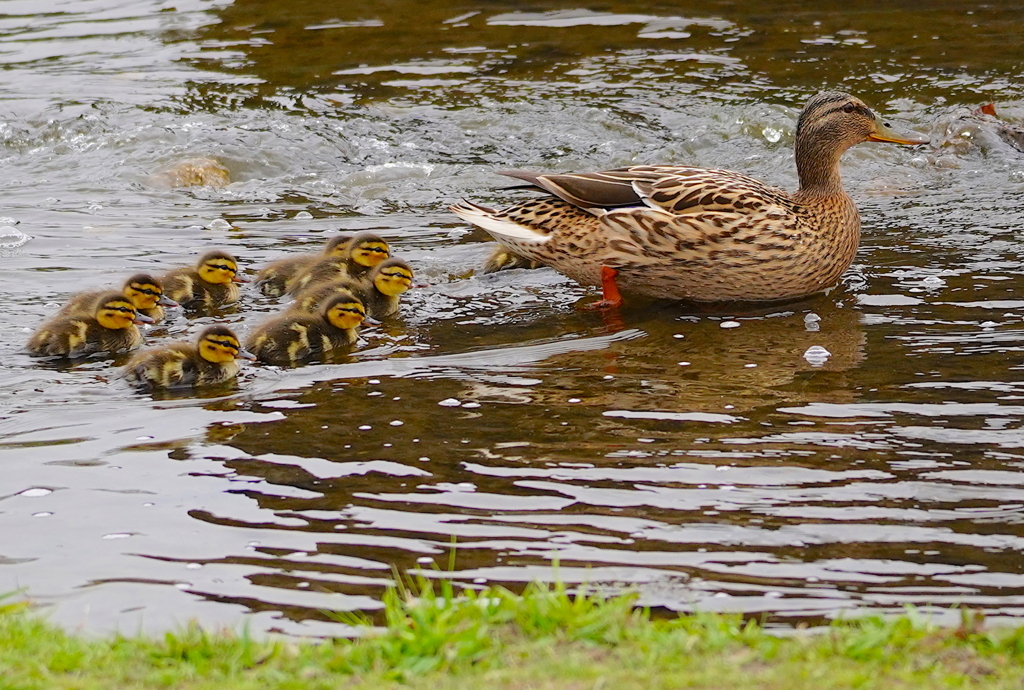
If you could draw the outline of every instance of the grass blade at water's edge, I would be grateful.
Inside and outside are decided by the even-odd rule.
[[[779,637],[736,615],[700,614],[653,620],[647,611],[634,608],[630,596],[570,595],[562,586],[531,585],[521,596],[499,587],[457,593],[447,581],[431,584],[421,579],[386,594],[386,628],[373,628],[362,638],[301,642],[279,639],[256,641],[243,634],[205,631],[194,625],[159,639],[121,636],[98,640],[64,632],[18,604],[0,605],[0,690],[172,688],[200,689],[345,688],[503,688],[722,688],[753,689],[1021,687],[1024,682],[1024,627],[984,629],[982,620],[967,613],[959,629],[936,628],[914,615],[839,623],[819,633]]]

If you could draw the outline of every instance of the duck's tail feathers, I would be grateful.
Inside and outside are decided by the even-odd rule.
[[[505,241],[515,244],[541,244],[549,240],[549,235],[540,230],[520,223],[494,210],[469,201],[464,199],[461,203],[448,207],[451,211],[467,222],[483,229],[500,242]]]

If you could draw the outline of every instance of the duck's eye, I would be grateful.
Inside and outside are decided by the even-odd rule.
[[[842,109],[844,113],[850,114],[856,111],[856,106],[852,103],[847,103]]]

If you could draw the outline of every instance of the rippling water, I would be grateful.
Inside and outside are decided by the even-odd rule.
[[[256,0],[80,0],[41,4],[7,0],[0,23],[4,97],[0,110],[0,262],[0,592],[21,588],[65,624],[97,629],[162,629],[193,617],[210,624],[247,622],[252,629],[314,634],[338,632],[325,611],[375,608],[394,568],[445,567],[454,542],[454,578],[467,584],[554,578],[639,587],[644,603],[671,608],[760,612],[781,623],[850,614],[855,609],[980,607],[995,617],[1024,613],[1024,263],[1024,154],[971,109],[993,100],[1004,123],[1024,125],[1019,5],[834,3],[790,1],[751,11],[726,2],[610,4],[598,11],[560,0],[538,10],[507,2],[392,2],[381,6]],[[445,210],[463,196],[498,205],[515,195],[494,169],[587,170],[654,161],[734,168],[788,189],[797,185],[791,151],[796,112],[822,86],[850,89],[900,124],[932,136],[930,148],[861,145],[844,156],[844,181],[862,210],[862,251],[838,290],[802,302],[734,312],[635,300],[614,320],[573,309],[593,294],[549,270],[475,274],[492,245]],[[320,243],[337,230],[372,230],[384,235],[430,286],[411,293],[398,320],[368,330],[349,362],[288,371],[249,366],[236,390],[155,400],[127,389],[109,358],[53,365],[20,352],[29,332],[74,290],[190,263],[206,248],[229,247],[249,268]],[[214,319],[244,330],[280,306],[250,290],[241,304],[211,318],[175,318],[149,333],[151,342],[193,334]],[[228,187],[167,188],[165,171],[177,161],[213,156],[231,171]]]

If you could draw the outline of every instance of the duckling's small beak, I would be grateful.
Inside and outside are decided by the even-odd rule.
[[[256,355],[241,348],[236,355],[236,359],[240,359],[254,361],[257,359]]]
[[[169,307],[176,307],[181,306],[177,302],[171,299],[165,295],[161,295],[159,299],[157,300],[157,304],[162,306]]]
[[[868,141],[883,142],[908,145],[914,145],[929,144],[930,138],[913,133],[906,134],[895,131],[889,125],[879,120],[875,120],[875,129],[867,138]]]
[[[378,326],[382,324],[382,322],[368,315],[363,318],[362,324],[368,326]]]
[[[422,282],[415,282],[410,285],[410,288],[426,288],[430,286],[430,283]]]
[[[232,282],[238,283],[242,283],[242,284],[251,282],[250,279],[240,274],[236,273],[232,278]]]
[[[133,318],[133,323],[138,324],[150,324],[155,323],[154,319],[141,313],[137,313],[134,319]]]

